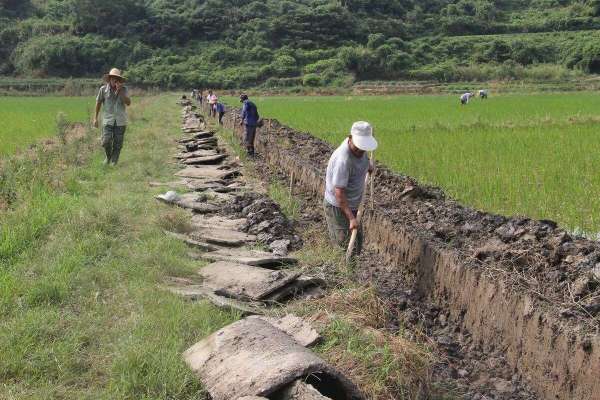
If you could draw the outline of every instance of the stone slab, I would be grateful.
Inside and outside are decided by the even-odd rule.
[[[224,248],[213,244],[212,244],[195,240],[184,234],[177,233],[168,231],[164,231],[166,235],[173,237],[182,241],[190,246],[207,252],[218,251]]]
[[[216,205],[209,202],[203,201],[199,201],[198,194],[192,193],[188,193],[179,195],[173,200],[167,199],[165,195],[159,195],[155,196],[156,199],[162,202],[169,204],[175,205],[179,207],[192,210],[198,213],[213,213],[219,211],[220,207]]]
[[[175,176],[181,177],[192,178],[198,178],[225,179],[239,175],[239,170],[232,170],[220,169],[215,166],[203,166],[201,167],[188,167],[176,173]]]
[[[280,303],[291,298],[301,297],[308,288],[324,286],[325,282],[321,279],[312,277],[310,276],[302,275],[295,280],[279,288],[264,299],[265,302]]]
[[[206,164],[218,164],[222,162],[226,157],[227,159],[227,155],[223,154],[217,154],[219,155],[206,156],[196,157],[183,159],[181,162],[187,165]]]
[[[196,150],[198,151],[188,152],[182,152],[175,155],[174,158],[179,159],[186,159],[198,157],[212,156],[220,154],[217,151],[213,150]]]
[[[281,393],[274,397],[274,400],[333,400],[329,397],[323,396],[320,392],[311,385],[301,380],[296,380],[294,383],[286,387]]]
[[[257,238],[255,235],[246,234],[246,233],[230,229],[215,227],[210,228],[208,227],[196,227],[194,231],[190,233],[190,237],[194,240],[222,246],[237,247],[256,242]]]
[[[207,215],[197,214],[192,217],[191,223],[193,227],[198,228],[206,228],[217,227],[223,229],[227,229],[236,230],[248,221],[244,218],[236,219],[230,219],[222,216],[214,215]]]
[[[194,373],[198,376],[213,400],[230,400],[245,396],[261,396],[270,398],[279,391],[297,380],[313,379],[325,382],[337,393],[339,399],[352,400],[365,399],[356,387],[346,378],[327,364],[313,352],[297,343],[292,337],[265,321],[255,318],[246,318],[228,325],[192,346],[183,353],[184,360]]]
[[[197,272],[203,279],[204,285],[212,289],[217,294],[242,300],[248,300],[260,301],[278,289],[286,285],[297,278],[300,274],[295,271],[272,270],[235,263],[219,261],[202,268]]]
[[[253,266],[269,267],[270,268],[275,267],[279,268],[289,264],[293,264],[297,263],[297,259],[290,257],[283,257],[277,256],[272,253],[255,250],[243,249],[225,249],[218,251],[204,254],[202,257],[208,260],[215,261],[224,261],[231,262]]]
[[[298,343],[305,347],[309,347],[316,344],[321,338],[318,332],[305,320],[293,314],[288,314],[281,318],[276,318],[265,316],[258,316],[252,318],[260,318],[268,322],[272,325],[290,335]]]
[[[195,282],[189,279],[181,278],[169,278],[166,283],[162,288],[191,301],[197,301],[201,299],[205,299],[209,301],[214,305],[220,308],[235,310],[245,316],[263,314],[264,308],[261,303],[257,303],[243,302],[233,299],[217,295],[211,290],[205,287],[200,283]]]

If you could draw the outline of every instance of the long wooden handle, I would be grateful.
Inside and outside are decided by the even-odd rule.
[[[370,177],[370,173],[367,173],[364,184],[364,188],[356,218],[357,220],[357,224],[360,226],[362,216],[365,197],[365,193],[367,190],[368,185],[368,181]],[[346,263],[350,262],[351,257],[354,250],[354,247],[358,232],[358,228],[353,229],[351,235],[345,257]]]

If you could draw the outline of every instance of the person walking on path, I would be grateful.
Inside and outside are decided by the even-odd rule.
[[[105,165],[109,164],[116,165],[118,161],[123,144],[127,123],[127,114],[126,107],[131,105],[131,100],[128,94],[128,88],[124,86],[125,80],[120,69],[112,68],[109,73],[105,76],[105,84],[99,90],[96,100],[95,115],[93,121],[93,127],[99,128],[98,118],[100,110],[103,109],[102,118],[102,145],[105,149],[106,157],[104,161]]]
[[[469,100],[473,95],[473,93],[469,92],[465,92],[460,98],[461,105],[465,105],[468,104]]]
[[[218,121],[219,125],[223,125],[222,119],[224,115],[226,110],[224,104],[220,102],[219,101],[216,105],[216,111],[218,114]]]
[[[209,91],[208,99],[210,110],[210,116],[212,117],[216,117],[216,105],[218,102],[218,96],[214,93],[212,91]]]
[[[244,94],[240,94],[240,100],[243,104],[240,117],[241,117],[240,125],[245,126],[244,143],[248,156],[254,156],[255,153],[254,144],[257,126],[260,118],[256,105],[248,99],[248,95]]]
[[[365,179],[368,172],[372,172],[373,166],[366,153],[375,150],[378,144],[373,136],[372,127],[368,122],[358,121],[353,124],[349,135],[333,153],[330,158],[327,166],[324,199],[323,203],[327,225],[329,237],[333,244],[340,247],[346,247],[352,231],[357,228],[356,255],[361,253],[363,241],[363,232],[357,221],[357,215],[365,187]]]

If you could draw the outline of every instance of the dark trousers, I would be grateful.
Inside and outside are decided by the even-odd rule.
[[[108,125],[104,125],[102,135],[102,145],[105,150],[107,162],[117,163],[120,155],[121,150],[123,145],[126,126]]]
[[[254,144],[256,133],[256,128],[258,127],[254,126],[245,125],[244,144],[245,146],[249,155],[253,155],[254,153]]]
[[[223,112],[219,112],[219,117],[218,121],[220,125],[223,125],[222,119],[225,113]]]
[[[344,248],[348,246],[349,240],[352,232],[349,229],[349,222],[342,210],[338,207],[331,205],[325,199],[323,203],[327,225],[329,237],[332,244],[339,247]],[[363,237],[364,239],[362,224],[359,226],[354,250],[353,254],[357,255],[361,253],[363,245]],[[353,209],[353,213],[356,217],[357,211]]]

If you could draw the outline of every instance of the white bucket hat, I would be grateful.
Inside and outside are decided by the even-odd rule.
[[[126,80],[123,76],[122,71],[116,68],[112,68],[108,74],[107,73],[107,77],[115,77],[119,78],[124,81]]]
[[[373,130],[371,125],[367,122],[362,121],[358,121],[353,124],[351,130],[352,142],[355,146],[361,150],[366,151],[372,151],[377,148],[378,144],[373,135]]]

